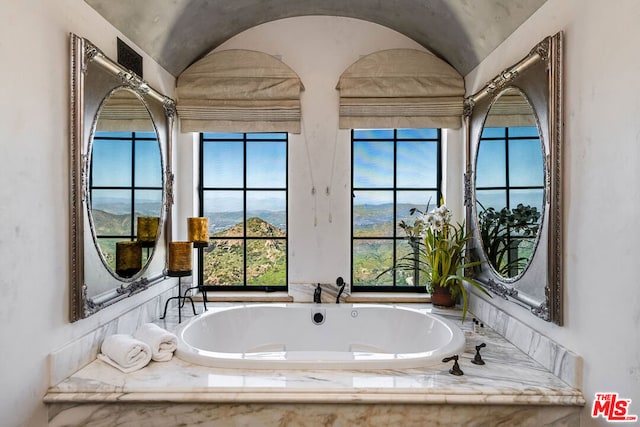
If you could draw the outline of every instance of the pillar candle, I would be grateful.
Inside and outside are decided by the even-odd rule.
[[[133,276],[141,270],[142,266],[142,247],[140,243],[136,241],[124,241],[116,243],[116,274],[122,277],[128,278]]]
[[[209,241],[208,228],[208,217],[191,217],[187,218],[188,234],[188,240],[194,243],[194,247],[202,247],[207,246]]]
[[[160,218],[158,217],[137,217],[137,239],[143,247],[154,247],[157,238]]]
[[[192,270],[192,251],[193,247],[191,242],[169,242],[169,255],[168,270],[175,273],[182,272],[188,272]]]

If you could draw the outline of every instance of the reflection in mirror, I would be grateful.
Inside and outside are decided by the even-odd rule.
[[[163,168],[160,147],[152,119],[143,101],[130,89],[116,88],[103,102],[99,110],[96,127],[90,146],[89,199],[89,216],[93,236],[100,253],[102,261],[109,271],[121,278],[134,278],[143,273],[153,253],[158,233],[159,220],[162,213]]]
[[[515,88],[508,88],[498,95],[490,108],[480,137],[476,157],[475,196],[477,218],[481,244],[490,267],[503,278],[516,278],[524,273],[532,258],[537,243],[544,206],[544,148],[541,143],[536,117],[525,95]]]
[[[562,271],[561,153],[562,149],[562,32],[541,41],[520,61],[491,80],[478,92],[464,99],[467,136],[467,171],[465,175],[465,204],[467,208],[467,225],[474,234],[467,244],[469,252],[481,265],[469,274],[494,293],[530,310],[535,316],[562,325],[563,298]]]

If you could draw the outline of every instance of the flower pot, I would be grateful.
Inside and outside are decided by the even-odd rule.
[[[452,297],[450,293],[450,289],[448,287],[432,286],[431,301],[433,305],[441,306],[446,307],[452,307],[455,305],[455,301]]]

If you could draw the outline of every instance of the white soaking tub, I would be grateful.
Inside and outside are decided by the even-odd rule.
[[[243,304],[225,307],[215,307],[180,326],[177,331],[178,341],[177,358],[199,365],[226,368],[267,369],[384,369],[422,367],[440,363],[443,358],[464,351],[465,337],[461,329],[450,321],[427,310],[395,305],[369,304]]]

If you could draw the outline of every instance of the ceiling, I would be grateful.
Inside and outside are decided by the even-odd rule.
[[[409,37],[448,62],[463,75],[467,74],[543,4],[547,0],[84,0],[96,11],[173,75],[177,76],[188,66],[236,34],[260,24],[283,18],[311,15],[338,16],[356,18],[385,26]]]

